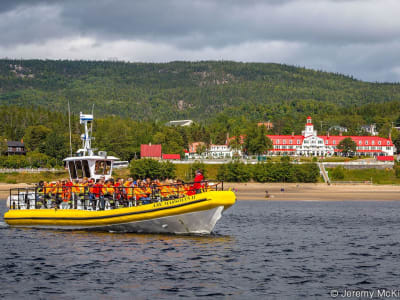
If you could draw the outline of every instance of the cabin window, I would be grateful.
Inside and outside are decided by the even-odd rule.
[[[77,177],[75,166],[74,162],[73,161],[69,161],[68,165],[69,169],[69,171],[71,179],[76,179]]]
[[[95,166],[95,175],[104,175],[105,165],[105,161],[96,161]]]
[[[76,160],[78,161],[75,161],[75,166],[78,179],[79,178],[83,178],[82,164],[80,160]]]
[[[106,161],[106,167],[105,174],[110,175],[111,175],[111,161]]]
[[[82,160],[82,164],[84,176],[85,177],[91,178],[93,176],[91,176],[89,167],[88,162],[87,160]]]
[[[111,161],[96,161],[95,166],[95,174],[98,175],[105,175],[105,174],[109,175],[111,170]]]

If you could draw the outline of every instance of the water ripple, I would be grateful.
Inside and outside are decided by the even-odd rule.
[[[329,289],[371,289],[376,288],[397,289],[400,263],[400,233],[396,230],[400,224],[397,211],[400,203],[394,202],[246,202],[242,201],[226,213],[211,236],[147,235],[143,234],[53,231],[11,228],[0,220],[0,298],[59,299],[118,299],[168,299],[201,297],[215,299],[253,299],[257,298],[284,299],[320,299],[329,298]],[[6,210],[4,200],[0,205],[1,214]]]

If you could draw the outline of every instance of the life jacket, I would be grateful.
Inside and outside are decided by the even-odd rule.
[[[106,189],[105,187],[106,191],[105,194],[113,195],[115,191],[115,189],[111,183],[109,183],[106,185]]]
[[[127,196],[128,199],[131,199],[132,198],[134,194],[133,187],[131,186],[132,184],[132,182],[128,181],[124,183],[124,192]]]
[[[135,192],[136,199],[141,199],[139,198],[147,197],[145,188],[141,187],[135,187],[134,190],[134,194]]]
[[[93,193],[94,193],[96,197],[100,197],[100,195],[103,195],[103,185],[99,183],[96,183],[93,187]]]
[[[162,186],[161,187],[161,193],[162,197],[167,197],[169,196],[171,192],[168,186],[164,185]]]
[[[69,182],[62,186],[62,193],[61,195],[63,202],[67,202],[71,199],[72,183],[73,182]]]

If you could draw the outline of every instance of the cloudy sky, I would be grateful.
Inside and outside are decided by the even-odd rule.
[[[400,82],[400,0],[120,0],[0,0],[0,58],[80,59],[101,60],[116,59],[128,61],[155,62],[165,62],[173,60],[230,60],[252,62],[276,62],[347,74],[363,80]]]

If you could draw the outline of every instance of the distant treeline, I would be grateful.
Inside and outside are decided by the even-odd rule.
[[[316,163],[300,164],[293,164],[289,162],[284,162],[274,163],[270,162],[266,163],[259,163],[255,165],[241,163],[239,162],[234,162],[232,163],[224,164],[220,166],[217,177],[218,180],[222,180],[230,182],[247,182],[251,180],[258,182],[306,182],[310,183],[317,182],[319,177],[319,169]]]
[[[179,179],[192,180],[196,169],[201,169],[207,179],[216,179],[231,182],[246,182],[250,181],[263,182],[317,182],[319,177],[319,169],[316,163],[298,164],[293,164],[286,160],[276,163],[269,162],[265,163],[259,163],[255,165],[238,162],[234,162],[226,164],[216,165],[212,165],[213,169],[217,168],[217,178],[209,178],[207,172],[208,166],[198,162],[188,165],[184,167],[189,171],[187,175]],[[176,178],[177,165],[167,162],[160,162],[149,159],[131,161],[130,170],[130,174],[135,178],[139,178],[143,179],[147,177],[163,179],[170,178]]]
[[[276,133],[276,128],[267,132],[264,127],[257,127],[256,123],[242,117],[229,117],[225,115],[219,115],[207,123],[196,123],[187,127],[167,127],[164,123],[152,121],[136,121],[131,119],[114,116],[97,117],[95,113],[95,120],[93,126],[94,141],[92,146],[97,149],[107,151],[110,155],[114,155],[123,160],[129,161],[136,158],[140,158],[140,145],[149,143],[156,144],[162,144],[162,153],[179,153],[183,157],[189,143],[201,141],[207,145],[212,143],[217,144],[225,144],[227,137],[244,135],[249,137],[244,146],[249,154],[257,154],[262,153],[265,145],[270,145],[268,141],[263,138],[267,134]],[[6,140],[23,140],[29,157],[37,154],[46,155],[40,159],[51,165],[55,163],[60,165],[62,160],[70,154],[68,114],[49,110],[38,107],[23,107],[2,105],[0,109],[0,152],[4,154],[7,149]],[[72,114],[71,120],[72,148],[73,153],[82,146],[80,136],[83,132],[82,125],[79,125],[79,114]],[[398,150],[400,148],[400,136],[398,130],[392,129],[392,138]],[[398,114],[398,108],[391,107],[393,103],[382,103],[378,111],[383,111],[384,106]],[[240,148],[240,139],[231,140],[231,147]],[[301,119],[297,121],[304,127],[304,123]],[[27,165],[35,160],[26,160]],[[300,129],[294,133],[300,134]]]

